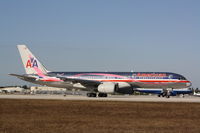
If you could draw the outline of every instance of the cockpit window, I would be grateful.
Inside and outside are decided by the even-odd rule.
[[[181,77],[180,75],[179,80],[186,80],[186,78],[182,76]]]

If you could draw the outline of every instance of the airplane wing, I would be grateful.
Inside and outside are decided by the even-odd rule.
[[[59,76],[55,78],[58,78],[64,81],[65,82],[71,82],[75,84],[75,83],[79,83],[86,87],[96,87],[100,84],[102,83],[99,81],[88,80],[84,79],[70,78]],[[17,77],[23,80],[30,81],[34,81],[38,79],[36,77],[32,77],[25,75],[11,74],[9,74],[9,75]]]
[[[9,75],[17,77],[24,80],[29,80],[27,81],[32,80],[36,80],[36,78],[35,77],[31,77],[24,75],[13,74],[9,74]]]
[[[82,79],[74,78],[62,77],[58,76],[57,78],[59,78],[65,82],[71,82],[75,84],[75,83],[79,83],[86,87],[96,87],[100,84],[102,83],[99,81],[92,80]]]

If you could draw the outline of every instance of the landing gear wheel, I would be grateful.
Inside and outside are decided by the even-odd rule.
[[[87,93],[87,96],[90,97],[96,97],[96,93]]]
[[[98,97],[107,97],[107,94],[105,93],[100,93],[99,92]]]

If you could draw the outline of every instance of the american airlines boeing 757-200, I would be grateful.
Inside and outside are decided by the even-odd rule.
[[[96,97],[98,94],[98,97],[107,97],[107,94],[119,94],[117,93],[126,94],[131,94],[135,91],[145,92],[150,93],[156,93],[156,94],[168,97],[172,95],[190,93],[192,92],[188,89],[182,89],[184,88],[188,88],[191,86],[191,82],[189,81],[183,76],[179,74],[168,72],[60,72],[48,71],[31,52],[26,45],[17,45],[18,49],[20,53],[24,68],[25,68],[26,74],[21,75],[15,74],[9,74],[15,76],[21,79],[33,83],[53,87],[57,87],[71,89],[78,89],[83,90],[88,92],[87,95],[89,97]]]

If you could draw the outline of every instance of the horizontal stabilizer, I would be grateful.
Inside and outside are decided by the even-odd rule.
[[[24,80],[36,80],[36,78],[35,77],[31,77],[23,75],[13,74],[9,74],[9,75],[17,77]]]

